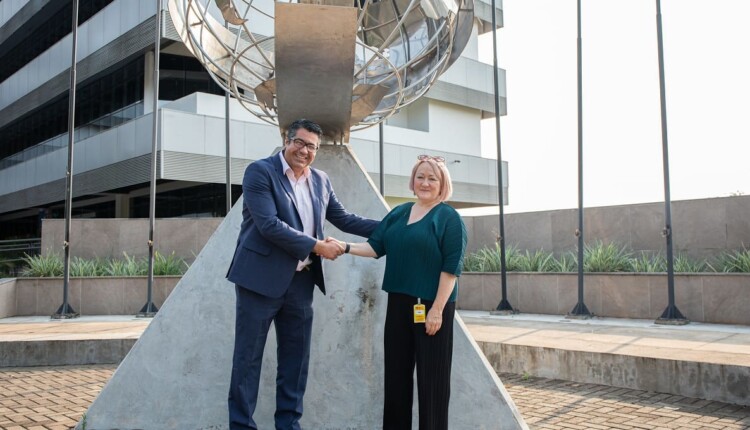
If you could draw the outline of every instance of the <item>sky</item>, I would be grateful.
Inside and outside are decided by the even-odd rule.
[[[664,49],[669,170],[672,201],[750,193],[750,0],[661,0]],[[586,207],[665,201],[660,110],[656,10],[656,0],[582,0],[583,149],[583,202]],[[508,162],[509,185],[507,213],[578,207],[577,50],[577,2],[573,0],[503,0],[504,27],[498,30],[498,65],[506,71],[508,114],[500,119],[502,159]],[[496,157],[495,122],[492,118],[482,122],[483,153],[484,157]],[[492,63],[492,41],[490,33],[480,38],[480,60]]]

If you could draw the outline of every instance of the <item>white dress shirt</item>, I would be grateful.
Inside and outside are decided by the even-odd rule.
[[[309,180],[311,173],[309,167],[305,169],[302,176],[297,180],[294,172],[286,161],[282,151],[278,154],[281,160],[283,172],[289,180],[295,196],[296,202],[296,207],[303,226],[303,233],[315,239],[314,213],[313,210]],[[298,262],[297,271],[301,271],[306,266],[312,262],[309,256],[304,260]]]

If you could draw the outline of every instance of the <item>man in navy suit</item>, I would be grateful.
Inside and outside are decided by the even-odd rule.
[[[256,406],[263,353],[270,324],[274,322],[277,338],[276,411],[274,417],[277,430],[299,430],[308,371],[313,312],[312,305],[314,285],[325,291],[321,257],[333,260],[343,252],[337,242],[325,242],[323,228],[325,219],[346,233],[369,237],[379,222],[348,213],[336,196],[326,173],[311,167],[320,144],[321,127],[312,121],[300,119],[288,127],[282,153],[249,164],[243,178],[243,219],[236,250],[226,278],[235,284],[237,300],[234,355],[230,389],[228,398],[230,429],[258,429],[252,417]]]

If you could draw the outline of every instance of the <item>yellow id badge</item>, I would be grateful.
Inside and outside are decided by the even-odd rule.
[[[426,312],[424,304],[415,304],[414,307],[414,323],[425,323]]]

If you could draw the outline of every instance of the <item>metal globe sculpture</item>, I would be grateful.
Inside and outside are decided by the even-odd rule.
[[[349,125],[353,131],[377,124],[422,96],[446,68],[456,60],[465,46],[471,33],[474,19],[473,0],[300,0],[304,4],[356,10],[356,28],[353,32],[354,67],[351,79],[351,105]],[[278,6],[274,0],[169,0],[169,11],[177,31],[187,47],[204,66],[218,84],[231,93],[245,108],[264,121],[280,126],[277,99],[277,59],[280,35],[292,32],[303,38],[314,32],[324,38],[331,27],[338,25],[337,19],[322,23],[319,19],[303,19],[289,20],[282,26],[275,22]],[[331,56],[327,61],[335,61],[336,54],[321,49],[315,56]]]

